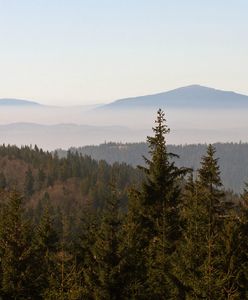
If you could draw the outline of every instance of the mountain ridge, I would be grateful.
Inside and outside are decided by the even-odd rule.
[[[227,108],[244,107],[248,108],[248,96],[231,91],[227,91],[208,87],[200,85],[195,84],[193,85],[181,87],[171,90],[164,92],[157,93],[153,94],[127,98],[119,99],[103,106],[97,109],[122,109],[139,108],[142,104],[142,107],[167,108]]]
[[[197,108],[235,108],[235,106],[248,107],[248,95],[241,94],[233,91],[228,91],[205,86],[197,84],[194,84],[185,86],[162,92],[154,93],[146,95],[122,98],[110,102],[106,104],[101,104],[93,105],[92,110],[117,109],[139,108],[141,106],[145,107],[164,108],[186,108],[184,107]],[[0,106],[19,107],[41,107],[46,106],[36,101],[23,99],[11,98],[0,98]],[[79,108],[86,105],[78,105]],[[49,105],[45,107],[54,107]]]

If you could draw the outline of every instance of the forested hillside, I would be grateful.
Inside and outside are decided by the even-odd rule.
[[[0,147],[0,187],[5,190],[14,190],[25,196],[27,207],[37,209],[49,201],[55,207],[59,207],[59,209],[76,212],[78,208],[82,207],[90,203],[95,207],[102,207],[106,197],[109,195],[111,188],[111,183],[115,182],[116,188],[120,191],[120,195],[124,205],[127,200],[127,191],[131,184],[139,183],[141,175],[140,171],[124,163],[115,163],[111,166],[104,161],[95,161],[90,157],[68,152],[67,157],[59,159],[57,155],[39,149],[35,146],[34,148],[26,147],[19,148],[15,146],[6,146],[4,145]]]
[[[147,138],[150,158],[144,158],[145,162],[139,169],[123,164],[115,163],[111,166],[104,161],[97,162],[88,156],[68,152],[66,158],[59,158],[56,152],[52,154],[37,148],[6,146],[0,147],[0,298],[5,299],[66,299],[83,300],[160,299],[164,300],[185,299],[248,299],[248,241],[247,237],[248,223],[248,192],[246,188],[240,197],[234,195],[223,188],[216,150],[213,145],[208,145],[195,176],[189,168],[177,166],[173,160],[176,156],[167,149],[166,137],[169,132],[163,112],[159,109],[154,129],[154,135]]]
[[[223,183],[226,189],[230,189],[238,193],[240,193],[244,187],[244,182],[248,180],[248,143],[216,143],[213,144],[216,149],[220,167]],[[88,155],[97,160],[105,160],[112,165],[115,162],[124,162],[133,166],[144,165],[143,155],[149,157],[148,146],[146,143],[129,143],[125,144],[115,143],[107,143],[97,146],[88,146],[77,148],[71,148],[70,151],[80,153],[84,155]],[[206,144],[199,144],[195,145],[168,145],[168,151],[172,152],[179,155],[181,159],[175,159],[176,166],[184,166],[192,168],[196,171],[200,166],[200,161],[207,148]],[[67,151],[58,150],[58,154],[63,157],[67,155]]]

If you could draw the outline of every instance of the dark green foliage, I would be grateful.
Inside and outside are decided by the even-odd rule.
[[[35,252],[36,280],[37,290],[40,290],[40,296],[42,297],[46,292],[49,287],[49,279],[54,276],[54,274],[56,271],[54,262],[58,248],[58,236],[54,229],[53,221],[50,215],[48,207],[47,206],[43,213],[39,223],[36,229],[35,235],[33,238],[33,247]]]
[[[103,207],[104,203],[105,194],[110,192],[109,182],[111,178],[116,178],[117,189],[121,191],[121,205],[126,206],[127,200],[127,191],[130,184],[139,183],[140,179],[140,171],[124,163],[120,164],[116,163],[111,166],[104,161],[97,162],[88,156],[82,156],[81,154],[68,152],[68,156],[59,160],[57,152],[53,153],[45,152],[37,148],[33,149],[29,147],[18,148],[15,146],[0,146],[0,147],[0,160],[5,164],[7,171],[0,174],[0,187],[5,188],[9,186],[14,187],[20,192],[24,194],[27,200],[35,201],[34,206],[37,206],[37,198],[41,199],[41,194],[50,193],[53,188],[57,192],[62,190],[66,194],[67,190],[72,189],[72,185],[80,186],[81,194],[74,194],[70,195],[73,200],[73,206],[78,206],[77,209],[87,201],[90,200],[95,207]],[[55,205],[63,209],[67,206],[66,200],[56,199]],[[16,164],[21,172],[15,172],[11,163]],[[6,173],[12,174],[7,176]]]
[[[169,130],[165,122],[164,113],[159,109],[154,129],[154,136],[148,138],[149,158],[145,158],[145,165],[138,170],[124,164],[115,163],[111,166],[104,161],[94,161],[90,157],[69,151],[66,157],[60,159],[57,152],[51,154],[38,148],[7,146],[0,147],[0,161],[3,168],[0,174],[0,299],[66,299],[70,300],[159,299],[188,299],[231,300],[248,298],[248,192],[246,188],[240,197],[224,190],[218,161],[215,157],[215,148],[210,144],[197,172],[192,171],[187,179],[184,178],[189,170],[179,166],[179,159],[168,150],[166,139]],[[13,192],[14,187],[24,193],[24,198],[17,192]],[[114,188],[110,183],[114,177]]]
[[[3,172],[0,172],[0,189],[5,189],[7,187],[7,183],[6,178]]]
[[[129,197],[129,202],[127,215],[124,222],[122,232],[121,257],[121,264],[122,276],[124,283],[124,291],[125,299],[145,299],[146,295],[145,283],[147,279],[146,254],[146,248],[148,244],[147,237],[149,228],[143,226],[144,222],[142,211],[142,207],[140,204],[140,193],[135,190],[131,190]]]
[[[174,163],[170,159],[173,155],[167,151],[165,136],[169,131],[165,122],[164,113],[159,109],[157,116],[156,125],[153,129],[154,133],[154,137],[148,137],[148,142],[150,150],[151,160],[145,159],[147,167],[141,167],[145,174],[145,179],[142,185],[141,191],[134,191],[130,201],[128,222],[133,226],[127,228],[131,229],[137,226],[136,237],[139,241],[138,244],[132,237],[132,232],[126,233],[129,238],[127,246],[134,249],[139,253],[141,262],[137,265],[131,266],[132,272],[141,274],[141,283],[143,290],[148,298],[152,297],[172,299],[179,291],[179,287],[175,283],[172,268],[171,259],[172,255],[175,250],[176,244],[180,237],[179,214],[180,184],[180,180],[187,170],[177,168]],[[129,259],[135,263],[132,251],[129,250],[131,258]],[[135,286],[137,282],[131,282],[130,285]],[[141,270],[135,270],[138,266]],[[130,244],[134,241],[134,245]],[[139,249],[135,249],[138,245]],[[140,295],[141,298],[145,296]]]
[[[33,174],[30,168],[28,168],[28,170],[26,172],[25,177],[24,188],[24,192],[27,197],[32,196],[32,195],[34,191],[34,179]]]
[[[199,269],[201,273],[204,284],[201,287],[201,295],[207,297],[207,299],[212,299],[219,298],[221,293],[222,283],[220,282],[218,266],[219,266],[221,257],[219,255],[220,239],[223,228],[223,219],[226,213],[223,199],[224,193],[220,189],[222,185],[218,163],[218,159],[214,158],[215,150],[212,145],[209,145],[206,156],[202,157],[201,167],[198,172],[199,175],[197,179],[198,201],[201,201],[202,210],[201,221],[203,224],[202,230],[206,231],[202,246],[205,246],[206,251],[203,256],[202,264]]]
[[[244,182],[248,180],[248,143],[215,143],[214,146],[215,147],[219,157],[221,158],[219,162],[221,171],[223,184],[227,190],[232,190],[237,193],[243,192]],[[129,164],[135,167],[138,165],[145,165],[142,156],[149,157],[149,149],[147,143],[111,143],[98,144],[98,146],[87,146],[76,148],[72,148],[69,150],[73,153],[77,152],[83,155],[88,155],[97,160],[104,160],[111,164],[116,162]],[[200,166],[201,158],[207,150],[207,144],[187,144],[185,145],[168,145],[168,151],[180,155],[180,160],[175,160],[177,167],[183,167],[181,166],[192,168],[195,172]],[[67,153],[66,151],[59,150],[58,152],[60,157],[66,157]]]
[[[37,179],[37,183],[38,187],[36,188],[40,189],[44,186],[46,178],[46,174],[45,174],[44,170],[39,168],[38,171]]]
[[[94,299],[110,299],[117,300],[121,298],[121,293],[122,289],[120,269],[120,237],[121,221],[120,202],[116,191],[114,188],[110,197],[106,201],[106,203],[102,213],[101,222],[100,226],[96,233],[95,240],[92,251],[94,259],[94,271],[96,278],[96,284],[94,287]]]
[[[206,247],[202,247],[205,238],[206,230],[205,214],[206,212],[201,201],[200,202],[198,189],[193,179],[193,175],[191,174],[188,179],[182,197],[183,201],[180,212],[182,228],[182,236],[174,257],[174,270],[178,278],[184,286],[187,294],[187,299],[196,299],[200,298],[201,284],[202,273],[200,270],[204,260]]]
[[[240,299],[240,294],[238,286],[238,282],[240,275],[240,270],[238,266],[240,261],[240,247],[242,243],[240,235],[240,222],[237,214],[231,205],[225,201],[220,175],[218,160],[214,157],[215,149],[210,144],[206,155],[202,159],[201,167],[198,172],[198,177],[195,183],[191,175],[185,189],[181,212],[181,216],[183,223],[183,235],[177,250],[178,258],[175,262],[175,269],[180,280],[184,283],[187,296],[187,299]]]
[[[36,291],[33,284],[34,267],[33,252],[31,240],[31,228],[29,222],[24,217],[23,212],[23,199],[18,193],[14,192],[9,195],[9,196],[1,212],[0,235],[0,245],[1,267],[1,294],[4,299],[34,299],[37,295]]]

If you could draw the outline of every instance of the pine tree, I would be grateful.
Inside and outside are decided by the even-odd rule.
[[[220,258],[218,255],[218,249],[223,227],[223,219],[225,212],[224,193],[222,189],[222,184],[220,176],[220,171],[218,163],[218,158],[215,158],[215,150],[213,146],[209,145],[207,150],[207,154],[202,158],[201,167],[198,172],[199,176],[197,182],[199,191],[198,197],[202,204],[205,210],[205,213],[202,217],[205,224],[206,236],[206,257],[201,269],[203,278],[202,277],[203,282],[202,291],[204,295],[206,295],[207,299],[213,299],[219,296],[220,288],[218,278],[218,266],[220,263]]]
[[[181,214],[184,225],[183,235],[178,250],[180,259],[176,264],[179,276],[184,283],[186,287],[188,297],[212,299],[221,299],[225,285],[225,278],[226,274],[223,259],[223,243],[222,238],[225,232],[224,223],[224,219],[228,216],[222,186],[218,161],[215,157],[215,150],[213,146],[209,145],[206,155],[202,158],[201,167],[198,171],[198,176],[195,184],[192,177],[186,187],[186,191],[184,194],[184,200]]]
[[[238,240],[237,227],[233,221],[234,219],[229,206],[226,205],[220,174],[218,159],[215,158],[215,148],[211,145],[207,148],[207,153],[202,159],[196,182],[193,181],[193,176],[191,176],[186,186],[183,198],[183,204],[181,208],[181,216],[183,227],[183,235],[177,250],[179,259],[175,263],[175,268],[180,279],[184,283],[187,293],[187,299],[199,299],[203,298],[210,299],[227,299],[228,292],[233,298],[236,292],[233,286],[234,279],[237,275],[233,267],[233,262],[236,261],[235,255],[234,242]]]
[[[172,160],[175,156],[167,151],[165,136],[169,133],[169,129],[166,124],[165,116],[163,110],[158,110],[157,115],[156,125],[153,129],[154,133],[154,137],[148,137],[147,140],[150,150],[151,159],[144,158],[148,167],[141,168],[145,174],[145,179],[142,185],[141,191],[134,191],[129,203],[129,223],[141,229],[135,234],[140,243],[133,246],[130,242],[135,240],[133,238],[129,239],[129,244],[127,247],[134,250],[129,251],[132,257],[132,251],[141,254],[140,261],[137,266],[143,266],[143,269],[137,270],[138,274],[142,270],[143,274],[140,274],[141,284],[145,289],[146,297],[150,298],[171,299],[175,299],[177,293],[180,293],[181,286],[177,279],[173,274],[172,269],[171,259],[176,248],[176,244],[180,236],[179,212],[180,194],[180,178],[188,171],[185,169],[179,169]],[[132,232],[126,235],[132,237]],[[135,249],[138,245],[142,249]],[[136,266],[131,267],[134,271]],[[144,264],[146,268],[144,271]]]
[[[223,185],[220,176],[220,168],[218,164],[218,158],[215,158],[216,149],[210,144],[207,149],[207,153],[202,159],[201,163],[201,167],[198,172],[198,184],[205,189],[209,196],[209,203],[207,204],[209,208],[209,217],[211,218],[210,223],[214,222],[214,217],[219,215],[219,214],[224,212],[224,204],[223,199],[224,193],[222,189]]]

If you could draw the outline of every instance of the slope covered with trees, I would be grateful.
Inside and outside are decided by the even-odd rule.
[[[248,299],[248,241],[247,237],[248,221],[248,193],[246,188],[238,199],[223,189],[219,164],[215,148],[210,144],[201,159],[200,165],[194,177],[191,169],[177,166],[172,159],[176,155],[169,151],[166,142],[166,137],[169,132],[163,111],[159,110],[153,131],[154,135],[147,139],[150,157],[145,159],[145,165],[137,170],[129,166],[116,164],[112,166],[69,152],[67,158],[59,159],[56,154],[45,153],[38,149],[7,147],[2,147],[0,153],[2,164],[0,208],[0,296],[4,299],[179,299]],[[66,198],[55,197],[50,191],[57,185],[65,192]],[[73,180],[73,198],[67,190]],[[44,195],[43,201],[37,201],[40,190]],[[83,188],[74,190],[83,181]]]
[[[220,158],[219,162],[223,184],[226,189],[230,189],[236,192],[240,193],[244,187],[244,181],[248,180],[248,143],[215,143],[214,146]],[[88,155],[97,160],[104,160],[111,164],[117,162],[121,163],[122,162],[135,166],[140,165],[144,165],[143,155],[149,157],[148,143],[129,143],[125,144],[115,143],[106,143],[98,146],[87,146],[76,148],[70,148],[71,153],[77,152],[83,155]],[[179,155],[180,159],[174,159],[177,166],[181,167],[183,166],[192,168],[195,172],[200,166],[201,158],[207,150],[207,144],[196,144],[194,145],[168,145],[168,150],[173,153]],[[58,150],[59,157],[66,157],[68,151]]]

